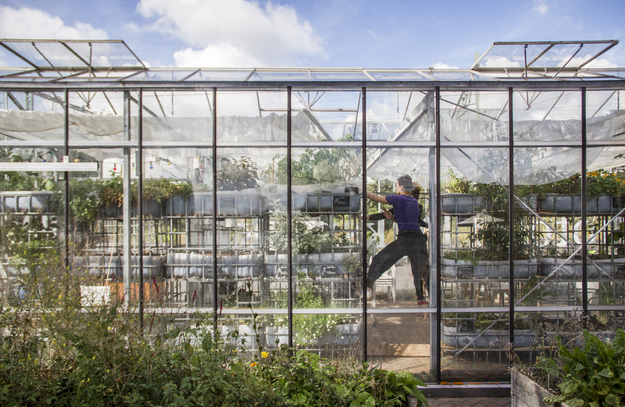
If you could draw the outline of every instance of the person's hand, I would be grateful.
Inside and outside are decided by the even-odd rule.
[[[396,220],[392,213],[388,210],[384,208],[382,208],[382,212],[384,216],[388,219],[392,220],[394,223]]]

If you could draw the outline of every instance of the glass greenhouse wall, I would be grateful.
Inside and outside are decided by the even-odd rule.
[[[16,301],[33,294],[22,289],[23,280],[46,272],[41,260],[59,256],[68,272],[82,276],[79,291],[85,308],[119,299],[136,306],[139,313],[212,314],[223,335],[236,328],[254,350],[256,339],[269,349],[287,343],[331,357],[351,355],[378,363],[384,368],[409,371],[432,383],[509,381],[507,352],[513,349],[523,360],[532,360],[542,347],[553,344],[555,335],[581,331],[582,325],[608,338],[625,325],[625,112],[623,100],[625,81],[616,77],[582,81],[532,80],[480,81],[476,71],[457,83],[460,73],[440,72],[435,82],[412,78],[374,82],[353,73],[353,80],[342,76],[259,78],[253,84],[244,80],[180,82],[193,72],[136,79],[131,82],[36,82],[0,78],[1,188],[0,196],[2,301]],[[411,267],[405,257],[376,282],[372,298],[363,302],[367,269],[371,257],[393,240],[397,228],[391,221],[367,219],[381,210],[378,204],[366,199],[365,189],[384,195],[394,193],[394,180],[407,173],[419,187],[429,254],[421,269],[427,304],[417,301]],[[253,330],[253,314],[258,314],[257,329]]]

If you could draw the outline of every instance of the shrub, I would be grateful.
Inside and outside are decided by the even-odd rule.
[[[559,387],[561,394],[545,399],[547,403],[566,402],[569,407],[591,406],[591,407],[623,405],[625,390],[625,331],[618,329],[614,341],[605,343],[585,329],[583,350],[576,346],[571,352],[563,345],[559,336],[557,338],[559,358],[553,358],[539,357],[537,365],[538,369],[550,376],[560,380]]]

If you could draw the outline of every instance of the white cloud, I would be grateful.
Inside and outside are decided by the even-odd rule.
[[[439,62],[432,65],[432,68],[437,69],[458,69],[458,67],[456,66],[450,66],[444,63]]]
[[[618,67],[617,65],[604,58],[598,58],[585,65],[584,68],[613,68]],[[593,56],[587,53],[584,57],[576,57],[572,59],[568,62],[567,67],[578,67],[584,63]],[[564,56],[557,66],[560,67],[564,65],[571,58],[571,54],[566,56]]]
[[[175,57],[178,62],[197,66],[199,61],[207,61],[201,64],[213,66],[227,63],[231,66],[245,66],[256,65],[268,66],[296,64],[301,57],[323,55],[322,40],[314,31],[308,21],[298,18],[296,11],[291,6],[275,5],[270,2],[263,8],[257,3],[244,0],[141,0],[137,8],[144,17],[155,20],[148,29],[164,34],[177,37],[192,47],[178,51]],[[216,57],[216,61],[206,59]]]
[[[75,22],[73,27],[66,25],[61,18],[49,14],[41,10],[24,7],[17,9],[6,6],[0,6],[0,38],[19,38],[42,39],[104,39],[109,38],[105,30],[93,28],[90,24]]]
[[[262,65],[259,61],[243,49],[235,47],[229,43],[220,43],[218,44],[212,44],[202,50],[196,50],[188,48],[175,52],[174,56],[177,66],[182,67],[257,67]]]
[[[542,15],[544,15],[548,12],[549,8],[549,7],[545,0],[533,0],[533,7],[532,9]]]
[[[512,61],[506,57],[491,57],[489,58],[482,59],[481,64],[484,67],[521,67],[520,63],[516,61]]]
[[[374,38],[374,39],[379,40],[379,38],[375,32],[373,30],[369,29],[365,31]]]

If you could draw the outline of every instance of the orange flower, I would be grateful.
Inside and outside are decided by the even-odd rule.
[[[257,362],[254,362],[250,364],[251,367],[255,367],[257,364]]]

